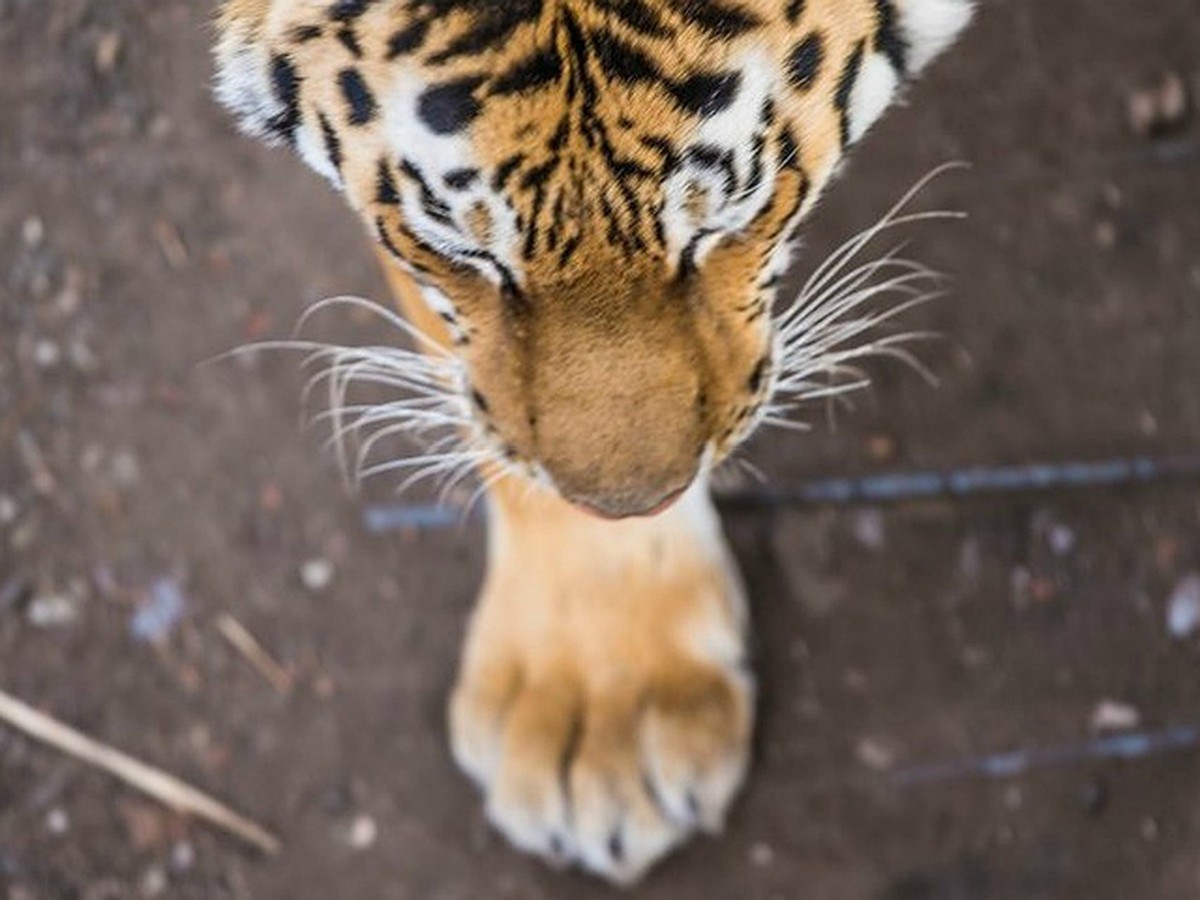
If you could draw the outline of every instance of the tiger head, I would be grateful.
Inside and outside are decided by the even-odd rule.
[[[766,415],[789,373],[784,339],[772,308],[794,231],[845,154],[890,103],[901,84],[947,45],[970,17],[968,0],[226,0],[220,20],[218,95],[251,134],[292,145],[306,162],[342,191],[378,241],[419,286],[427,303],[443,320],[465,374],[461,392],[477,428],[497,457],[551,484],[566,499],[609,517],[652,514],[734,450]]]

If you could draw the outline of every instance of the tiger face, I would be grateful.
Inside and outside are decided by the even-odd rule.
[[[249,132],[290,146],[346,196],[377,240],[418,283],[428,304],[442,319],[464,373],[460,391],[477,430],[497,459],[553,486],[565,499],[610,518],[655,513],[736,448],[765,416],[787,367],[773,306],[794,231],[849,148],[874,122],[904,82],[949,43],[970,17],[970,0],[275,0],[228,0],[222,12],[217,93]]]

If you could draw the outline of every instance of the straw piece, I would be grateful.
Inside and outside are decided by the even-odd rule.
[[[267,652],[256,638],[244,626],[228,613],[221,613],[216,622],[216,626],[221,634],[247,661],[253,668],[281,694],[289,694],[293,687],[293,676],[272,657]]]
[[[243,840],[270,855],[278,854],[282,848],[280,840],[262,827],[176,778],[97,741],[40,712],[0,690],[0,719],[32,738],[99,769],[103,770],[181,814],[195,816]]]

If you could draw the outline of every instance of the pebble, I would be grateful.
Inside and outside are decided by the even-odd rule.
[[[164,895],[168,886],[168,880],[166,872],[160,867],[151,865],[143,874],[140,880],[139,888],[143,897],[158,897]]]
[[[886,771],[892,768],[895,762],[895,755],[892,749],[881,742],[871,738],[865,738],[860,740],[856,748],[856,756],[859,762],[866,767],[875,771]]]
[[[1187,116],[1189,104],[1188,89],[1182,78],[1177,73],[1168,73],[1156,84],[1137,91],[1130,95],[1128,102],[1128,118],[1132,130],[1141,137],[1152,137],[1171,130],[1183,123]]]
[[[113,71],[119,61],[122,47],[122,39],[120,34],[114,31],[110,31],[103,34],[100,38],[97,45],[94,59],[96,70],[101,74],[107,74]]]
[[[11,497],[5,494],[0,494],[0,526],[8,526],[15,522],[19,514],[19,508],[16,501]]]
[[[884,549],[886,545],[886,524],[883,512],[875,508],[861,510],[856,513],[853,520],[853,529],[854,535],[859,544],[868,549],[876,551]]]
[[[1181,579],[1172,592],[1167,604],[1167,626],[1169,634],[1178,641],[1192,637],[1200,628],[1200,573],[1191,573]]]
[[[60,347],[53,341],[43,338],[35,343],[33,349],[33,360],[36,366],[42,369],[48,369],[56,367],[61,360],[62,354]]]
[[[1098,703],[1091,716],[1091,728],[1097,732],[1104,732],[1127,731],[1137,728],[1141,722],[1141,715],[1139,710],[1132,705],[1106,699]]]
[[[347,835],[347,841],[350,847],[358,851],[364,851],[371,848],[375,844],[378,837],[378,827],[376,822],[370,815],[360,814],[351,823]]]
[[[1077,544],[1077,536],[1073,529],[1066,525],[1060,523],[1050,526],[1047,533],[1047,542],[1051,551],[1055,556],[1062,557],[1069,555],[1075,548]]]
[[[173,847],[170,856],[170,866],[173,871],[184,872],[191,870],[195,865],[197,857],[194,846],[188,841],[179,841]]]
[[[31,216],[24,220],[21,233],[23,242],[27,248],[35,248],[41,244],[44,238],[45,232],[43,220],[36,216]]]
[[[762,842],[757,842],[751,847],[750,854],[751,863],[755,866],[761,868],[765,868],[771,866],[775,860],[775,853],[773,849],[769,844]]]
[[[1157,840],[1160,832],[1160,828],[1156,819],[1149,817],[1142,821],[1141,830],[1143,840],[1148,843],[1152,843]]]
[[[70,822],[69,817],[63,809],[56,807],[48,812],[46,819],[46,828],[49,833],[56,836],[60,836],[66,833],[70,827]]]
[[[35,597],[29,604],[26,611],[26,619],[33,627],[45,629],[60,628],[71,624],[77,619],[79,610],[76,599],[66,594],[51,594]]]
[[[121,450],[114,455],[110,463],[112,478],[116,485],[122,488],[131,488],[138,483],[140,476],[140,465],[136,456],[130,450]]]
[[[315,558],[304,563],[300,571],[301,581],[305,588],[312,592],[317,593],[324,591],[331,585],[335,575],[335,569],[333,563],[328,560],[320,558]]]

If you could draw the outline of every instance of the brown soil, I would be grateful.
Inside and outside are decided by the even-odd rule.
[[[0,727],[0,895],[9,900],[159,896],[190,898],[577,898],[610,896],[605,887],[518,856],[485,826],[477,799],[446,753],[442,708],[482,561],[481,526],[372,535],[313,434],[298,429],[296,361],[277,355],[198,369],[197,363],[254,337],[286,334],[307,302],[343,292],[385,297],[360,228],[335,197],[291,159],[238,138],[208,96],[207,5],[174,0],[0,0],[0,566],[0,686],[66,721],[223,796],[280,831],[287,849],[263,860],[207,829],[172,818],[103,776]],[[728,525],[753,591],[763,696],[757,767],[722,839],[699,841],[655,872],[636,896],[914,900],[1053,898],[1187,900],[1200,896],[1200,750],[899,788],[887,771],[921,762],[1087,740],[1101,701],[1131,704],[1148,730],[1200,720],[1200,647],[1167,634],[1164,605],[1175,583],[1200,563],[1200,490],[1189,484],[819,513],[738,512]],[[881,363],[874,390],[830,430],[758,438],[750,456],[778,484],[829,473],[1186,453],[1200,440],[1200,134],[1195,118],[1143,135],[1129,123],[1129,98],[1173,72],[1198,96],[1200,21],[1193,1],[996,0],[964,42],[873,135],[807,230],[802,269],[877,215],[917,177],[947,159],[974,164],[931,188],[927,202],[970,212],[968,223],[925,228],[914,249],[956,280],[955,294],[911,318],[950,337],[922,351],[941,387]],[[295,691],[280,696],[223,641],[213,623],[228,611],[295,673]],[[187,614],[160,647],[134,640],[129,620],[163,578],[183,590]],[[333,583],[314,592],[300,578],[308,560],[332,563]],[[336,325],[367,335],[367,321]]]

